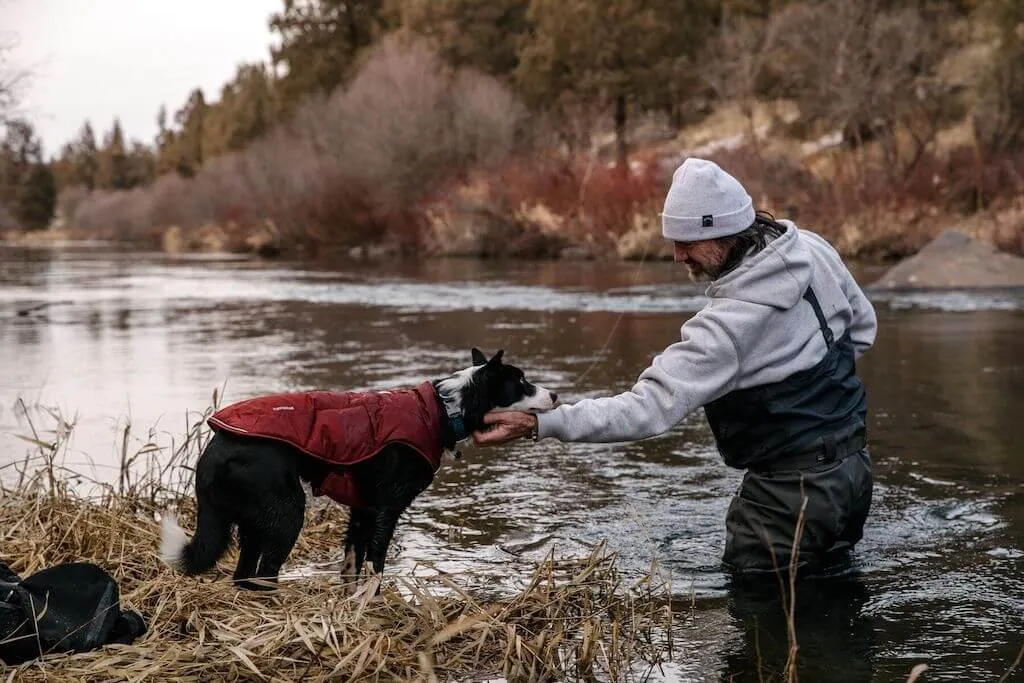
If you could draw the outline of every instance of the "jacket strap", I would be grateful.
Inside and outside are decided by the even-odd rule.
[[[834,341],[834,335],[826,320],[817,298],[812,288],[808,287],[803,296],[812,307],[819,324],[819,326],[828,348],[832,348]]]

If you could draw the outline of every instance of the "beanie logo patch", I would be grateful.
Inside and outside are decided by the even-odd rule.
[[[713,215],[703,215],[702,218],[702,227],[706,228],[713,227],[714,223]]]

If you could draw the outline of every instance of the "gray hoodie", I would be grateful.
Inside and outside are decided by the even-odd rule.
[[[818,363],[826,353],[826,345],[812,307],[801,297],[811,285],[836,339],[849,332],[858,357],[874,343],[877,327],[875,311],[833,247],[826,240],[787,221],[779,221],[788,228],[785,233],[708,286],[709,303],[682,326],[680,340],[664,350],[640,376],[631,390],[611,397],[587,399],[538,415],[538,438],[553,437],[563,441],[614,442],[638,440],[665,433],[693,411],[734,390],[776,382]]]

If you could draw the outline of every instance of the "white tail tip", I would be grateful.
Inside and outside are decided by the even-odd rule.
[[[182,557],[184,549],[189,542],[189,538],[183,529],[177,524],[176,517],[171,514],[166,514],[163,518],[161,524],[161,536],[160,557],[163,562],[175,570],[181,571],[183,566]]]

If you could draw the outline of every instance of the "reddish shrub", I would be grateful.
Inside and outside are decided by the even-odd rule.
[[[807,169],[787,157],[762,155],[749,146],[714,153],[710,158],[743,182],[758,209],[771,211],[780,218],[785,217],[824,229],[833,229],[840,224],[841,218],[836,215],[836,206],[848,205],[855,201],[854,197],[846,196],[844,190],[849,188],[845,183],[833,183],[831,189]]]
[[[644,165],[630,173],[585,159],[560,159],[537,153],[528,157],[520,156],[488,172],[486,178],[490,199],[498,210],[509,215],[537,206],[542,206],[563,221],[562,231],[565,237],[575,240],[583,238],[604,242],[625,232],[632,227],[634,215],[659,211],[667,186],[658,176],[655,167]]]

